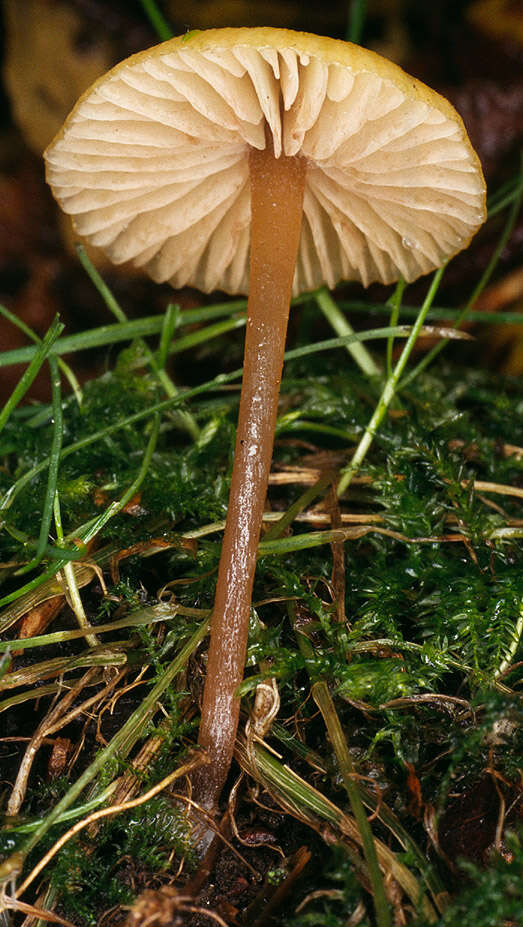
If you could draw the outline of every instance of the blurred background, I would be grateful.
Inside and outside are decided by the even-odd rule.
[[[81,93],[101,74],[124,57],[160,41],[151,21],[152,6],[166,19],[174,34],[211,27],[242,25],[282,26],[346,39],[357,11],[365,13],[360,41],[388,57],[449,98],[460,112],[482,162],[490,193],[521,171],[523,132],[523,0],[435,0],[429,4],[413,0],[367,0],[366,4],[341,0],[187,0],[182,4],[169,0],[152,5],[147,0],[3,0],[1,15],[2,79],[0,90],[0,301],[42,336],[58,311],[68,334],[111,321],[104,304],[77,261],[72,233],[45,185],[41,155]],[[438,303],[455,307],[467,298],[489,260],[507,217],[502,212],[475,238],[470,249],[450,264]],[[523,312],[523,219],[520,215],[491,282],[475,309]],[[128,267],[113,268],[99,255],[92,256],[130,317],[162,312],[174,296],[170,288],[154,285]],[[523,372],[523,329],[511,324],[476,327],[479,362],[505,373]],[[99,373],[107,360],[98,353],[75,355],[74,367],[81,380]],[[27,343],[23,332],[0,318],[0,350],[7,350]],[[22,371],[17,367],[0,368],[0,400],[9,394]],[[47,399],[48,375],[44,374],[33,383],[30,398]],[[204,299],[192,290],[174,295],[182,307],[196,304]],[[423,297],[426,281],[408,288],[409,304]],[[361,288],[348,287],[343,294],[362,298]],[[372,298],[386,299],[387,291],[374,288]]]

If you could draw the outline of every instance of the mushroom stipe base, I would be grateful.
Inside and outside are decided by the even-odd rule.
[[[243,678],[255,566],[270,469],[292,287],[301,229],[306,163],[302,157],[274,157],[272,144],[263,149],[250,151],[251,229],[250,286],[244,356],[244,368],[231,488],[211,626],[211,637],[199,739],[211,762],[196,772],[194,781],[195,797],[204,808],[214,811],[231,763],[239,717],[240,700],[235,697],[235,691]]]

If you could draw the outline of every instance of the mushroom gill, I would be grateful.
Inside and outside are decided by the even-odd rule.
[[[67,122],[67,129],[47,151],[48,179],[64,210],[72,214],[77,232],[105,250],[115,264],[131,259],[159,282],[169,281],[176,288],[189,284],[206,292],[248,293],[250,228],[249,149],[264,149],[267,126],[275,156],[304,156],[308,164],[304,203],[304,226],[293,283],[293,294],[344,279],[391,283],[401,275],[409,281],[439,266],[450,255],[464,247],[484,218],[482,176],[460,119],[445,100],[376,55],[343,43],[307,36],[300,46],[300,35],[281,30],[212,30],[185,43],[175,40],[121,63],[82,98]],[[251,33],[281,33],[282,43],[253,46]],[[361,51],[369,58],[361,70]]]

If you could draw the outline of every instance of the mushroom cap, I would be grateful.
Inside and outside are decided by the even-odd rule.
[[[330,38],[272,28],[212,29],[175,38],[126,59],[93,84],[76,105],[45,154],[48,181],[62,209],[73,217],[76,232],[104,250],[115,264],[131,260],[158,282],[168,281],[175,287],[190,285],[205,291],[248,292],[250,228],[249,147],[263,149],[271,135],[275,156],[300,156],[307,160],[303,223],[293,288],[294,294],[345,280],[391,283],[401,277],[410,282],[466,247],[485,218],[485,182],[461,119],[448,101],[386,59],[359,46]]]

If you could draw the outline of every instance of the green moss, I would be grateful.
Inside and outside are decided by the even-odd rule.
[[[488,868],[481,869],[474,865],[463,862],[460,867],[462,876],[466,881],[466,886],[437,923],[437,927],[499,927],[503,924],[518,924],[521,920],[521,913],[523,909],[523,849],[521,841],[517,836],[508,834],[503,857],[497,854],[492,855]],[[419,921],[417,927],[427,927],[426,921]]]
[[[475,491],[475,479],[513,485],[521,477],[522,461],[504,451],[499,442],[523,444],[521,400],[516,382],[443,365],[415,380],[379,429],[362,470],[342,503],[351,514],[380,516],[363,536],[351,537],[344,543],[347,627],[338,625],[330,545],[260,557],[256,575],[244,693],[250,700],[257,683],[269,675],[277,679],[287,732],[304,749],[288,758],[308,778],[307,750],[315,750],[327,772],[317,785],[339,802],[337,771],[310,693],[311,682],[326,681],[358,767],[376,779],[405,827],[424,845],[420,821],[412,819],[406,785],[410,765],[415,770],[423,798],[443,814],[450,792],[493,762],[508,783],[516,783],[521,745],[512,727],[518,710],[512,696],[494,687],[504,663],[514,667],[504,682],[515,688],[520,675],[521,645],[514,636],[523,597],[522,555],[518,540],[499,535],[499,529],[520,516],[518,499]],[[182,534],[222,521],[226,513],[238,394],[227,393],[191,401],[191,410],[201,429],[199,441],[192,442],[168,409],[162,416],[158,440],[134,505],[108,520],[96,540],[106,575],[111,560],[102,551],[135,550],[119,562],[120,577],[105,600],[95,582],[81,591],[92,624],[115,620],[155,602],[165,583],[182,607],[211,607],[222,538],[219,529],[196,540],[196,549],[179,546]],[[121,356],[114,371],[85,386],[82,408],[69,398],[64,401],[64,449],[137,412],[145,416],[63,457],[57,482],[65,531],[73,537],[126,492],[140,470],[150,434],[149,405],[164,399],[154,378],[140,371],[144,356],[134,348]],[[104,908],[132,901],[133,891],[164,871],[170,851],[191,856],[179,809],[161,799],[103,825],[92,845],[84,840],[68,846],[49,870],[68,917],[78,924],[94,924]],[[369,384],[347,362],[343,351],[287,365],[274,466],[316,466],[319,459],[339,468],[364,432],[379,393],[380,383]],[[162,747],[143,779],[144,789],[182,762],[198,724],[197,699],[202,666],[194,661],[162,696],[162,714],[142,726],[136,741],[161,734]],[[346,856],[330,848],[313,878],[314,888],[326,892],[281,922],[293,927],[340,925],[363,897]],[[161,678],[202,616],[177,615],[167,621],[118,631],[110,640],[128,642],[128,669],[147,667],[139,685],[148,687]],[[13,416],[2,437],[6,444],[0,487],[5,491],[48,457],[52,432],[49,409],[36,407],[32,416]],[[38,536],[47,480],[45,469],[23,486],[3,512],[6,530],[0,534],[0,555],[4,562],[29,560]],[[270,507],[283,512],[303,491],[302,484],[270,486]],[[27,802],[28,813],[39,814],[58,797],[41,790],[39,804],[36,775]],[[100,790],[130,765],[130,758],[107,765],[95,784]],[[486,894],[500,884],[503,866],[492,862],[492,883],[475,874]],[[159,538],[171,545],[148,557],[148,541]],[[291,525],[292,537],[318,527],[298,520]],[[17,580],[6,567],[6,591],[16,587]],[[146,689],[135,687],[129,700],[136,705]],[[513,732],[500,743],[492,739],[501,729]],[[449,913],[440,927],[459,927]],[[311,653],[300,647],[300,634],[308,638]],[[116,703],[126,718],[130,702]],[[14,837],[6,832],[6,853]]]
[[[194,864],[194,855],[188,836],[187,823],[182,811],[165,799],[157,798],[137,808],[104,822],[93,843],[80,839],[72,840],[61,850],[53,867],[52,884],[58,890],[63,909],[67,917],[88,925],[95,924],[103,911],[115,905],[128,905],[134,900],[140,885],[145,886],[147,878],[164,873],[170,868],[173,851],[179,859],[184,858],[189,868]]]

